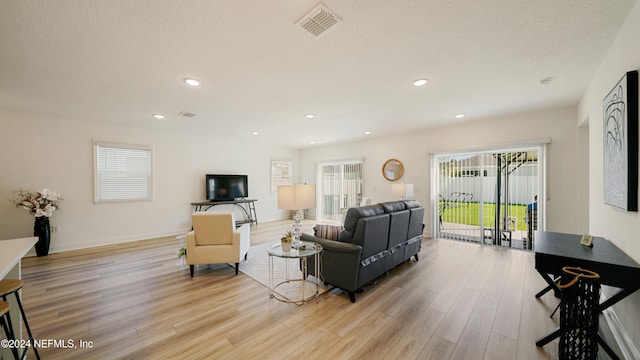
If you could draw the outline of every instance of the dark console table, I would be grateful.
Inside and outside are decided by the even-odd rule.
[[[239,200],[219,201],[208,201],[194,202],[190,203],[195,207],[196,212],[202,211],[206,211],[213,207],[217,205],[233,205],[237,206],[242,209],[246,217],[242,220],[236,221],[237,226],[247,223],[253,223],[258,224],[255,206],[256,199],[237,199]]]
[[[535,268],[549,285],[534,296],[538,298],[552,289],[558,298],[562,293],[553,279],[559,277],[562,272],[562,267],[567,266],[579,267],[593,271],[599,274],[601,284],[619,288],[616,293],[601,303],[599,307],[600,312],[628,296],[640,288],[640,265],[620,250],[612,243],[601,237],[593,237],[593,247],[587,247],[580,244],[581,235],[539,231],[535,231]],[[535,342],[537,346],[543,346],[560,336],[560,329],[556,330]],[[598,333],[598,342],[611,358],[615,359],[619,358]]]

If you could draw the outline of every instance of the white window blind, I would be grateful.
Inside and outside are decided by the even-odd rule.
[[[96,142],[94,147],[95,159],[95,177],[94,198],[95,202],[146,200],[151,200],[153,196],[152,155],[152,148],[147,146],[115,144]]]
[[[358,206],[363,196],[363,160],[348,160],[343,161],[320,163],[317,166],[317,187],[319,187],[319,193],[320,199],[317,203],[317,211],[316,215],[317,219],[322,220],[341,221],[343,210],[354,206]]]

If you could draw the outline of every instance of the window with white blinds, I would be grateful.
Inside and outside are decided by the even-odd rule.
[[[316,216],[318,220],[341,221],[343,211],[349,207],[358,206],[362,200],[363,192],[363,177],[362,160],[349,160],[342,161],[319,163],[317,166],[317,182],[319,201],[317,201],[317,211]]]
[[[95,202],[151,200],[153,196],[152,148],[148,146],[117,144],[96,142],[94,146],[95,162],[95,173],[94,198]]]

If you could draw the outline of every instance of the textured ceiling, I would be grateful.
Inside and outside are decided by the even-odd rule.
[[[304,0],[251,0],[217,1],[135,0],[127,1],[51,0],[0,0],[0,107],[90,121],[98,121],[197,134],[223,135],[241,140],[293,146],[298,148],[363,139],[365,130],[373,137],[539,109],[576,105],[635,0],[482,0],[453,1],[431,0],[327,0],[322,3],[344,21],[317,39],[306,33],[294,24],[319,2]],[[200,88],[190,88],[181,81],[191,76],[204,82]],[[430,79],[425,87],[413,87],[412,81],[419,78]],[[178,115],[182,110],[196,114],[192,119]],[[152,113],[163,113],[166,119],[153,119]],[[553,77],[552,83],[542,86],[540,80]],[[317,115],[313,120],[304,119],[307,112]],[[464,119],[453,119],[456,113],[467,114]]]

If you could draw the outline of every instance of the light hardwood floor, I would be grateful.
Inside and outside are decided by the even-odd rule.
[[[424,239],[419,262],[406,262],[357,296],[357,302],[352,304],[345,293],[334,290],[303,306],[275,302],[271,310],[268,289],[243,274],[236,276],[231,265],[199,266],[193,279],[176,265],[179,242],[171,237],[23,259],[24,303],[31,326],[37,339],[73,340],[77,348],[50,347],[39,349],[43,359],[389,359],[557,359],[557,340],[541,349],[535,346],[534,341],[555,328],[555,320],[548,317],[559,301],[549,293],[538,301],[533,295],[545,285],[534,269],[534,256],[530,253],[436,239]],[[252,244],[275,241],[289,225],[288,221],[251,225]],[[93,348],[79,348],[80,340],[92,342]],[[305,220],[303,229],[308,232],[313,223]]]

